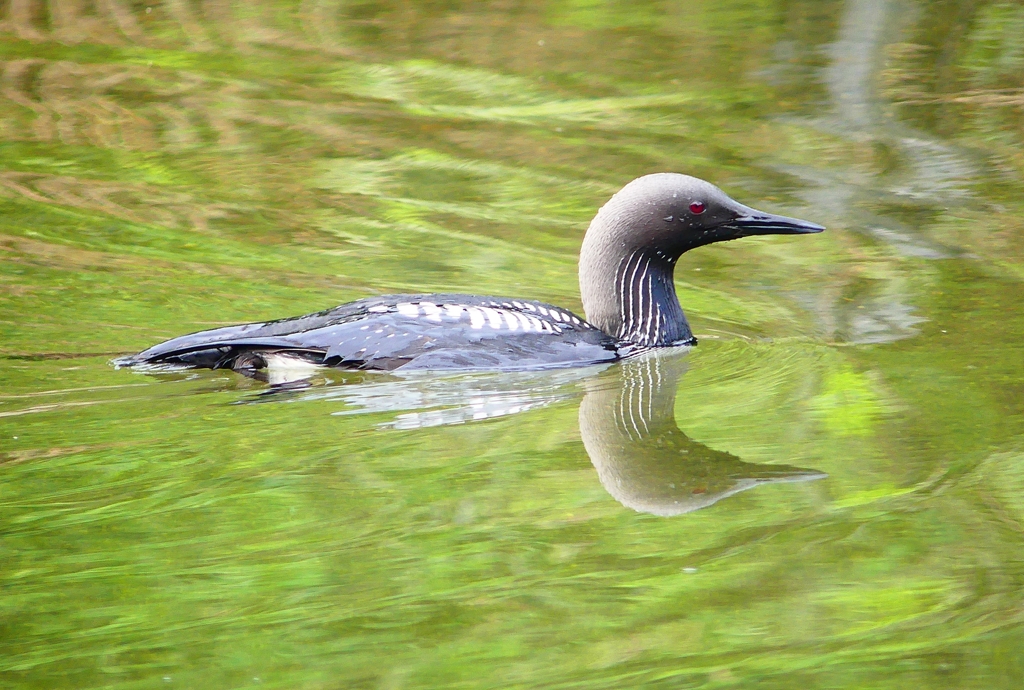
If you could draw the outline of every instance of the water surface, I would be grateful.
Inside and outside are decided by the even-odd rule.
[[[1016,3],[923,1],[413,3],[409,2],[12,1],[0,6],[0,579],[0,677],[6,687],[383,687],[1019,688],[1024,678],[1024,375],[1024,157],[1024,10]],[[193,329],[307,313],[374,293],[456,291],[539,299],[580,311],[574,264],[584,229],[598,206],[633,176],[667,169],[711,179],[742,203],[827,224],[824,235],[748,239],[687,253],[677,266],[677,291],[701,344],[689,353],[600,368],[541,373],[395,376],[328,372],[307,388],[279,391],[227,372],[149,376],[109,367],[109,359]]]

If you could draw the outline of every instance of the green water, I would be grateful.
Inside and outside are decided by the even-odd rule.
[[[1024,682],[1024,12],[1019,3],[883,0],[559,1],[528,3],[173,0],[7,0],[0,11],[0,685],[12,688],[1019,688]],[[309,389],[267,397],[265,384],[222,372],[157,377],[110,368],[109,358],[213,325],[296,315],[387,291],[462,291],[546,300],[579,311],[575,256],[590,216],[615,190],[637,175],[669,169],[711,179],[744,204],[827,224],[824,235],[748,239],[696,250],[679,261],[676,288],[701,344],[688,355],[609,368],[514,376],[394,377],[329,373]],[[643,435],[621,425],[635,394],[664,414]],[[699,509],[668,517],[655,514],[668,504]]]

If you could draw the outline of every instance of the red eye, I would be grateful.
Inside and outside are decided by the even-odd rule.
[[[698,201],[690,202],[689,209],[693,214],[699,215],[703,213],[706,209],[706,205],[702,202]]]

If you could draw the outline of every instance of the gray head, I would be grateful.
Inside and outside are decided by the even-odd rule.
[[[579,274],[582,300],[588,321],[615,337],[644,346],[667,346],[693,342],[692,336],[675,294],[673,282],[674,264],[682,253],[698,246],[755,235],[816,233],[825,230],[822,226],[802,220],[758,211],[733,200],[717,187],[701,179],[674,173],[658,173],[635,179],[612,197],[599,211],[588,228],[581,250]]]

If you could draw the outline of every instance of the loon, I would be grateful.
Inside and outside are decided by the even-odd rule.
[[[579,261],[579,285],[586,319],[551,304],[536,301],[449,293],[384,295],[357,300],[325,311],[280,320],[223,327],[174,338],[134,355],[115,360],[114,365],[232,369],[247,375],[276,367],[332,367],[367,370],[535,369],[607,363],[654,349],[692,345],[696,342],[676,296],[673,279],[675,263],[684,252],[703,245],[755,235],[818,233],[825,227],[806,221],[758,211],[734,201],[715,185],[694,177],[673,173],[656,173],[637,178],[618,191],[596,214],[584,236]]]

